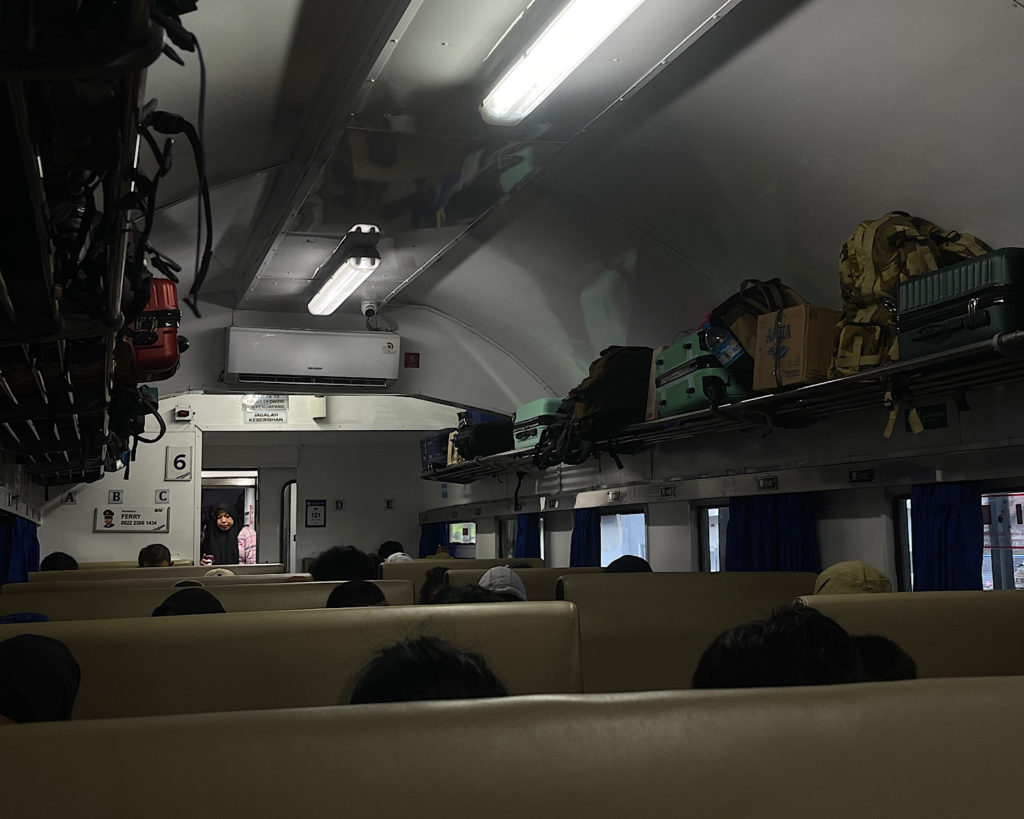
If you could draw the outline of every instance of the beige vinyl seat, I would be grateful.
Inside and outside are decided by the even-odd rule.
[[[627,574],[573,574],[559,580],[560,596],[575,603],[579,607],[584,688],[587,693],[689,688],[698,660],[711,642],[724,630],[767,615],[773,608],[791,603],[794,598],[813,589],[815,573],[774,572],[664,573],[659,572]]]
[[[575,606],[562,602],[415,607],[381,607],[39,623],[0,626],[0,640],[25,632],[58,638],[68,646],[81,666],[82,681],[74,712],[75,719],[191,713],[336,704],[359,670],[380,650],[410,637],[425,635],[441,636],[461,649],[481,653],[513,693],[572,693],[581,691],[577,616]]]
[[[603,570],[599,567],[577,567],[573,568],[541,568],[515,569],[525,588],[528,600],[556,600],[556,585],[559,578],[569,574],[586,574],[599,573]],[[455,569],[446,573],[446,584],[452,587],[477,583],[487,569]]]
[[[44,614],[52,620],[80,620],[147,617],[177,588],[152,588],[98,589],[28,592],[11,595],[0,595],[0,614],[31,612]],[[208,589],[228,612],[260,611],[323,608],[330,592],[339,585],[338,581],[246,585],[232,584],[213,586]],[[384,593],[389,605],[408,605],[412,603],[412,584],[408,581],[373,581]]]
[[[458,789],[460,802],[494,819],[634,819],[751,817],[785,819],[823,811],[831,819],[952,819],[1019,816],[1017,755],[1021,720],[1007,718],[1008,708],[1024,699],[1024,677],[999,677],[793,688],[521,697],[18,725],[0,728],[0,750],[5,778],[4,812],[11,817],[73,816],[94,819],[121,816],[271,819],[331,814],[451,819],[453,801],[436,797],[440,777]],[[153,782],[154,765],[165,772],[187,772],[187,782]],[[208,760],[224,760],[230,772],[214,771]]]
[[[401,579],[413,581],[415,600],[419,601],[420,591],[428,571],[432,568],[440,566],[450,570],[475,569],[485,570],[494,566],[507,565],[511,561],[507,559],[421,559],[408,562],[390,563],[381,564],[381,575],[383,579]],[[513,562],[521,562],[528,563],[535,567],[543,567],[543,560],[536,558],[531,558]]]
[[[266,564],[231,564],[220,566],[197,566],[143,567],[100,569],[85,569],[62,571],[30,572],[27,579],[31,583],[86,581],[109,579],[130,579],[140,577],[172,577],[180,579],[193,578],[200,578],[212,569],[218,568],[229,569],[237,575],[278,574],[285,572],[282,563],[268,563]]]
[[[852,635],[875,634],[894,640],[915,660],[919,677],[1024,675],[1024,593],[1016,591],[956,591],[952,592],[916,592],[810,595],[800,599],[835,620]]]
[[[287,582],[295,578],[307,581],[311,580],[311,576],[307,574],[274,573],[276,574],[252,574],[221,576],[201,576],[192,578],[172,577],[137,577],[126,579],[81,580],[47,582],[44,587],[37,583],[8,583],[0,587],[0,593],[5,595],[16,594],[37,594],[43,591],[49,592],[60,591],[83,591],[91,589],[173,588],[175,583],[185,580],[197,580],[205,586],[270,584]]]

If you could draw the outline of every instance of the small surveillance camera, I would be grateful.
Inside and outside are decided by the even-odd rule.
[[[360,308],[363,316],[368,319],[373,317],[377,314],[379,307],[378,303],[370,301],[363,301]]]

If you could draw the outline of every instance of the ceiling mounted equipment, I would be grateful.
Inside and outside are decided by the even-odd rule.
[[[644,0],[571,0],[541,33],[533,43],[502,77],[485,98],[481,106],[481,117],[491,125],[516,125],[532,112],[595,49],[636,10]]]
[[[376,248],[381,236],[380,229],[374,225],[359,224],[351,228],[330,258],[320,269],[336,268],[334,272],[309,302],[307,308],[310,313],[316,315],[330,315],[367,280],[380,265],[380,255]]]

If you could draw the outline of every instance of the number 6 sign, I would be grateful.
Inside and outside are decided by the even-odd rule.
[[[191,481],[192,465],[192,446],[180,447],[166,446],[165,481]]]

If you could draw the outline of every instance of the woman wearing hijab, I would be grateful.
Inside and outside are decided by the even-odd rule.
[[[218,565],[239,563],[239,544],[238,540],[241,527],[236,521],[234,516],[226,507],[217,507],[207,524],[201,547],[201,552],[205,559],[212,558],[212,563]]]
[[[70,719],[80,680],[80,669],[67,647],[62,642],[44,636],[24,634],[0,642],[0,724],[65,720]]]

